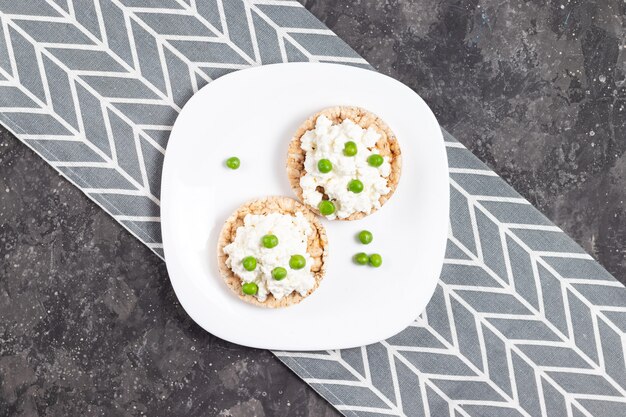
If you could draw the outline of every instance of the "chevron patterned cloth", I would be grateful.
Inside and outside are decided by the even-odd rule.
[[[355,349],[321,352],[275,352],[277,356],[346,416],[626,416],[626,289],[586,253],[450,135],[444,133],[450,166],[451,213],[449,238],[444,268],[435,295],[424,313],[407,329],[386,341]],[[161,166],[172,123],[188,98],[206,83],[230,71],[273,62],[312,61],[367,66],[366,62],[295,1],[257,0],[0,0],[0,122],[160,256],[159,191]]]

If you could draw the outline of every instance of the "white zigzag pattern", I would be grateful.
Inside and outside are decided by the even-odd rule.
[[[0,82],[0,86],[16,87],[38,107],[0,107],[10,129],[15,129],[20,138],[36,152],[46,159],[75,185],[82,187],[90,198],[101,205],[106,201],[105,207],[118,221],[129,220],[140,222],[153,220],[158,216],[129,216],[122,205],[116,204],[110,196],[129,195],[145,198],[154,203],[153,211],[158,211],[159,203],[158,186],[158,179],[148,174],[144,157],[145,147],[151,147],[160,154],[165,154],[165,144],[157,142],[148,132],[161,131],[166,135],[171,129],[171,123],[161,125],[133,120],[122,104],[139,104],[165,106],[174,114],[179,112],[182,104],[177,102],[174,87],[167,68],[166,51],[176,57],[189,69],[189,96],[213,79],[203,70],[208,68],[230,71],[263,64],[251,16],[253,11],[276,31],[282,63],[290,61],[285,49],[285,41],[295,47],[309,61],[330,61],[367,64],[362,58],[348,55],[344,57],[315,55],[293,37],[293,33],[333,35],[329,29],[287,28],[279,26],[259,6],[270,5],[288,8],[301,8],[297,2],[281,1],[242,1],[246,13],[254,55],[247,54],[229,36],[229,23],[221,1],[216,2],[222,31],[200,15],[195,1],[190,4],[177,0],[178,9],[151,7],[129,7],[119,0],[109,1],[122,14],[133,62],[127,62],[110,48],[106,25],[106,12],[103,8],[103,2],[97,0],[93,3],[99,30],[103,36],[99,37],[77,20],[75,8],[87,6],[84,2],[68,1],[68,11],[52,1],[46,2],[58,16],[39,16],[0,10],[0,22],[8,48],[11,71],[0,68],[0,75],[7,80]],[[38,97],[21,82],[12,44],[12,31],[27,40],[32,46],[45,95],[44,99]],[[84,89],[100,102],[110,155],[90,141],[84,125],[81,105],[76,86]],[[68,77],[73,109],[78,125],[73,127],[65,118],[64,110],[55,109],[43,59],[49,60],[63,70]],[[143,75],[135,38],[137,27],[153,37],[161,66],[159,70],[165,83],[164,91]],[[34,38],[22,25],[35,22],[71,25],[90,43],[52,42]],[[131,129],[137,161],[132,167],[139,170],[140,176],[136,178],[119,162],[110,113]],[[220,62],[221,56],[215,55],[213,60],[195,60],[175,45],[175,41],[211,42],[227,46],[243,63]],[[140,98],[133,96],[112,96],[98,91],[90,82],[90,77],[112,77],[131,80],[155,98]],[[10,117],[16,113],[50,115],[69,133],[61,135],[45,135],[19,131],[19,122]],[[202,35],[179,35],[157,31],[146,22],[148,16],[161,16],[189,18],[200,24],[206,33]],[[67,50],[93,51],[104,55],[116,64],[115,68],[82,69],[72,67],[72,63],[65,62],[50,51]],[[128,182],[124,187],[94,187],[76,182],[76,168],[99,168],[111,170],[115,175]],[[42,151],[46,146],[45,141],[61,141],[89,149],[101,161],[74,161],[59,155],[51,155],[51,150]],[[160,255],[162,245],[140,229],[128,230],[145,242]]]
[[[451,230],[448,242],[462,251],[463,258],[446,258],[445,264],[480,268],[500,286],[496,287],[476,285],[472,282],[457,284],[447,283],[445,277],[439,284],[444,300],[452,337],[451,342],[437,331],[437,327],[429,326],[430,320],[441,321],[440,317],[429,318],[429,308],[411,327],[428,330],[443,347],[406,346],[394,343],[394,338],[380,343],[386,348],[387,355],[369,355],[363,347],[360,354],[365,367],[372,361],[379,365],[381,361],[387,361],[390,371],[389,377],[394,383],[393,395],[389,398],[377,388],[371,377],[372,370],[366,369],[363,376],[349,364],[337,359],[338,352],[312,353],[276,352],[289,365],[293,365],[290,359],[304,357],[321,361],[335,360],[358,378],[358,382],[310,377],[312,370],[322,366],[315,363],[308,367],[294,366],[296,372],[325,396],[331,395],[337,385],[360,386],[371,390],[387,407],[373,406],[357,403],[340,403],[337,408],[347,415],[360,415],[364,413],[399,416],[419,415],[440,416],[443,411],[439,408],[432,411],[429,407],[427,388],[446,401],[449,407],[446,414],[467,416],[474,415],[468,406],[483,406],[482,415],[512,415],[532,416],[564,415],[573,416],[575,411],[587,416],[602,415],[589,410],[585,405],[594,400],[621,404],[622,410],[626,410],[626,387],[607,373],[607,365],[603,356],[602,338],[599,332],[598,321],[602,322],[616,334],[622,345],[613,347],[623,356],[626,334],[604,314],[608,311],[626,312],[625,307],[605,306],[592,303],[576,288],[576,284],[590,284],[622,289],[622,285],[610,277],[600,282],[596,279],[567,279],[544,259],[551,257],[592,260],[588,254],[533,250],[516,234],[516,230],[529,230],[561,232],[556,226],[536,224],[514,224],[501,222],[483,205],[483,201],[500,201],[528,205],[527,201],[489,196],[472,195],[451,178],[451,186],[464,196],[470,209],[469,221],[476,247],[475,253],[458,240]],[[599,357],[595,360],[579,348],[576,343],[570,309],[566,307],[567,332],[560,331],[547,317],[543,303],[538,264],[550,272],[560,282],[562,298],[567,306],[569,297],[576,297],[590,310],[593,317],[593,337]],[[515,290],[515,281],[507,246],[507,236],[529,253],[533,277],[539,297],[539,308],[534,307]],[[486,264],[481,248],[480,234],[474,210],[479,211],[497,225],[506,265],[506,276],[500,276]],[[471,313],[476,327],[483,369],[475,365],[464,353],[459,341],[459,333],[468,332],[467,328],[456,329],[452,302],[456,302]],[[424,371],[415,366],[405,354],[415,352],[459,358],[474,374],[470,376]],[[486,346],[484,331],[489,331],[500,339],[505,347],[507,373],[512,386],[510,395],[491,378],[489,351]],[[512,338],[492,323],[490,319],[534,321],[542,324],[555,336],[555,340],[532,340]],[[510,296],[512,304],[523,306],[530,314],[515,314],[476,310],[465,298],[470,292]],[[458,399],[445,392],[436,384],[440,381],[480,382],[502,398],[496,401],[482,399]],[[615,393],[606,395],[590,392],[573,392],[553,378],[554,373],[569,374],[581,378],[596,376],[605,380]],[[584,363],[585,368],[570,365],[541,363],[523,351],[525,346],[553,347],[571,351]],[[422,399],[422,409],[403,410],[402,391],[398,384],[398,362],[411,370],[419,381],[419,387],[410,387],[418,391]],[[526,372],[512,362],[515,355],[532,367],[539,407],[537,414],[519,400],[528,393],[526,387],[516,387],[516,372]],[[564,407],[560,411],[547,410],[544,384],[563,398]],[[484,175],[483,170],[451,169],[451,173],[460,173],[468,175]],[[449,148],[461,148],[457,142],[447,144]],[[494,408],[491,414],[483,409],[486,405]],[[492,372],[503,372],[496,368]]]

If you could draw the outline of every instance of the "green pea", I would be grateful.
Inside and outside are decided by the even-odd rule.
[[[380,267],[382,264],[382,256],[379,254],[371,254],[369,257],[369,264],[374,267]]]
[[[325,216],[332,215],[335,211],[335,205],[330,201],[324,200],[319,203],[318,208],[321,214]]]
[[[281,267],[277,267],[273,269],[271,273],[273,278],[276,280],[280,280],[279,281],[283,279],[287,276],[287,271],[285,268]]]
[[[252,271],[256,268],[257,264],[257,260],[255,258],[251,256],[246,256],[242,261],[243,267],[248,271]]]
[[[262,237],[262,243],[265,248],[273,248],[277,246],[279,242],[278,243],[278,238],[274,235],[269,234]]]
[[[382,165],[384,161],[384,159],[381,155],[377,154],[373,154],[369,156],[367,160],[369,165],[374,167],[378,167]]]
[[[354,262],[358,264],[363,265],[367,264],[369,259],[367,254],[362,252],[361,253],[357,253],[353,258]]]
[[[371,232],[366,230],[363,230],[358,234],[358,238],[361,243],[366,245],[372,242],[373,238],[373,236]]]
[[[291,256],[289,263],[290,268],[297,270],[304,268],[306,264],[306,260],[304,256],[297,254],[299,255],[295,255]]]
[[[356,143],[352,141],[349,141],[344,144],[343,154],[346,156],[355,156],[357,153],[357,147]]]
[[[235,170],[239,168],[240,164],[240,159],[237,157],[231,157],[226,160],[226,166],[231,169]]]
[[[318,170],[322,173],[327,173],[331,171],[333,167],[331,161],[327,159],[321,159],[318,163]]]
[[[361,181],[357,179],[352,179],[348,184],[348,190],[354,193],[358,193],[362,192],[364,187],[362,182]]]
[[[253,295],[257,294],[258,290],[258,286],[257,284],[253,282],[248,282],[250,283],[244,283],[242,286],[242,292],[247,295]]]

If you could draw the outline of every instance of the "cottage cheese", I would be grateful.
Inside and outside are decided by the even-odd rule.
[[[371,128],[364,129],[349,119],[345,119],[341,124],[335,125],[324,115],[317,118],[315,128],[306,132],[301,138],[301,147],[306,153],[304,164],[306,173],[300,180],[304,202],[316,208],[322,199],[323,193],[317,191],[317,187],[323,187],[325,193],[335,205],[337,211],[326,218],[332,219],[337,218],[344,219],[357,212],[363,212],[368,214],[374,209],[380,208],[380,197],[387,194],[392,190],[386,185],[391,169],[389,158],[384,156],[384,163],[379,167],[371,167],[366,160],[372,154],[380,152],[374,147],[381,135]],[[357,146],[357,152],[356,156],[348,157],[343,154],[344,144],[349,141],[353,141]],[[329,173],[320,173],[316,165],[322,159],[327,159],[331,161],[333,168]],[[359,179],[364,185],[363,191],[359,193],[354,193],[348,190],[348,183],[354,179]]]
[[[278,300],[295,291],[304,296],[315,284],[315,279],[311,270],[313,263],[311,256],[307,252],[307,238],[313,231],[309,222],[300,211],[295,216],[276,213],[261,215],[247,214],[244,219],[244,225],[237,228],[235,237],[232,243],[224,247],[224,253],[228,255],[226,264],[244,283],[255,282],[258,286],[257,300],[264,302],[270,293]],[[289,267],[290,256],[297,254],[304,256],[306,260],[306,266],[298,271]],[[278,238],[279,244],[273,248],[265,248],[261,243],[262,237],[268,234],[273,234]],[[252,271],[247,271],[242,264],[242,260],[248,256],[254,256],[257,260],[257,267]],[[272,278],[271,271],[280,266],[287,270],[287,277],[279,281]]]

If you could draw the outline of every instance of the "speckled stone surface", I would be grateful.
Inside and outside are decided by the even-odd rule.
[[[626,282],[626,39],[626,3],[621,0],[498,1],[490,0],[351,1],[303,0],[305,6],[380,71],[404,82],[420,94],[431,107],[442,125],[581,245],[622,282]]]
[[[333,409],[268,351],[245,348],[225,342],[203,331],[187,315],[177,301],[168,279],[164,263],[148,249],[21,143],[3,132],[0,151],[0,416],[283,416],[337,416]]]
[[[0,384],[0,416],[137,415],[164,416],[334,416],[339,414],[267,352],[235,346],[205,333],[189,319],[174,297],[163,262],[23,145],[0,128]],[[626,282],[626,98],[624,57],[626,4],[619,1],[526,2],[425,0],[410,1],[302,0],[309,9],[381,71],[404,81],[425,98],[443,125],[590,252],[619,279]]]

